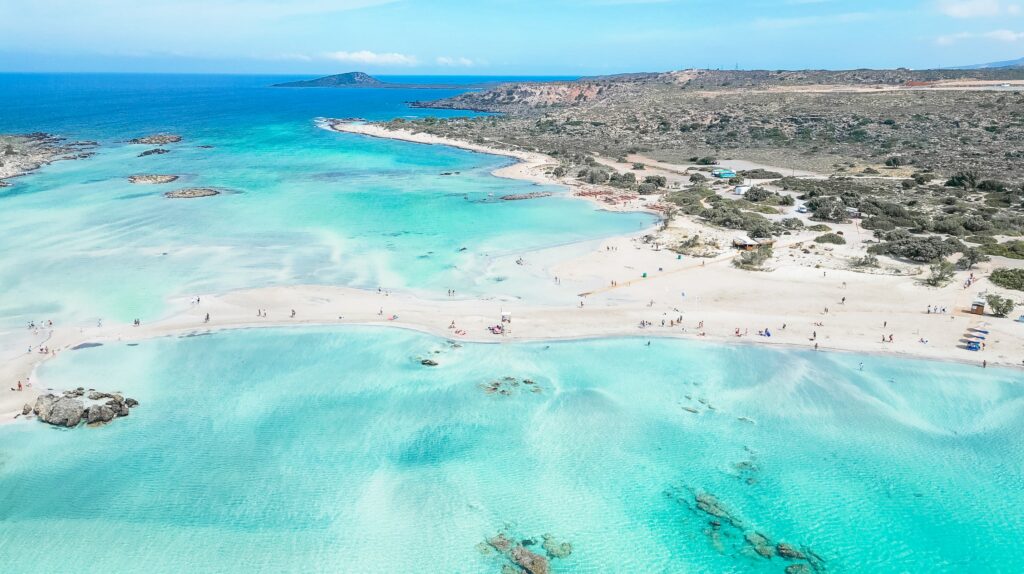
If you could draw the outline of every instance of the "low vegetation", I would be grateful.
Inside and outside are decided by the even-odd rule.
[[[993,284],[1008,289],[1024,291],[1024,269],[997,268],[991,273],[990,278]]]

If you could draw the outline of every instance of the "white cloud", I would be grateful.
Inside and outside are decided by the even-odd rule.
[[[975,40],[979,39],[1009,43],[1024,41],[1024,32],[1020,32],[1003,29],[986,32],[963,32],[942,36],[935,40],[940,45],[949,46],[964,41]]]
[[[940,0],[937,7],[941,13],[947,16],[960,19],[993,17],[1003,15],[1017,15],[1021,13],[1021,5],[998,0]]]
[[[454,67],[471,67],[477,64],[474,60],[464,57],[455,57],[441,56],[436,58],[436,63],[441,66]]]
[[[398,53],[378,53],[365,50],[352,52],[342,51],[332,52],[324,54],[324,58],[340,62],[374,65],[390,65],[415,66],[418,62],[415,56]]]

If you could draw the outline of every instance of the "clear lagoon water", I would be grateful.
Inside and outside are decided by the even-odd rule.
[[[217,572],[501,573],[505,559],[478,546],[501,531],[518,541],[550,534],[573,545],[572,555],[551,561],[553,573],[646,572],[781,572],[797,562],[759,557],[743,536],[756,532],[814,555],[820,572],[1019,572],[1024,564],[1018,544],[1024,532],[1024,469],[1020,438],[1024,429],[1024,386],[1017,372],[942,363],[664,340],[615,339],[554,343],[452,346],[442,339],[392,328],[244,330],[69,351],[42,369],[42,384],[120,390],[142,401],[129,417],[100,428],[57,430],[29,420],[0,426],[0,559],[4,572],[78,571]],[[708,493],[739,527],[699,509],[696,496]],[[427,355],[441,363],[432,369],[418,364]],[[509,394],[484,392],[495,381]]]
[[[454,346],[443,340],[409,331],[350,327],[335,329],[244,330],[68,351],[39,370],[38,385],[120,390],[142,401],[129,417],[101,428],[57,429],[26,420],[0,426],[0,572],[210,572],[500,573],[509,560],[481,543],[499,532],[541,553],[544,533],[573,546],[571,555],[551,561],[555,574],[615,572],[775,572],[802,565],[815,572],[1021,572],[1024,492],[1024,382],[1019,372],[897,359],[672,341],[620,339],[530,344]],[[495,197],[537,188],[489,175],[505,158],[327,132],[314,126],[316,116],[384,118],[450,112],[411,110],[406,101],[449,95],[457,90],[286,90],[267,86],[285,78],[227,76],[0,75],[0,132],[46,131],[103,144],[94,158],[51,165],[0,192],[0,346],[5,354],[25,352],[11,342],[29,319],[77,322],[158,318],[171,310],[177,297],[240,288],[307,283],[391,288],[431,295],[453,288],[475,296],[536,297],[538,285],[505,281],[495,261],[536,250],[640,230],[654,221],[646,215],[608,213],[562,195],[522,202],[496,202]],[[179,133],[186,139],[164,155],[144,157],[126,139],[157,132]],[[173,201],[160,194],[182,186],[216,186],[235,191],[213,198]],[[140,173],[180,174],[183,180],[167,186],[130,185],[125,177]],[[805,559],[764,558],[768,541],[792,544]],[[434,369],[419,364],[427,355],[441,363]]]
[[[233,289],[288,284],[322,284],[415,291],[422,295],[441,297],[450,287],[466,294],[521,297],[536,293],[536,286],[508,283],[494,267],[495,259],[641,230],[655,221],[650,215],[606,213],[551,186],[555,197],[513,202],[497,200],[502,195],[539,190],[530,183],[491,177],[490,172],[512,160],[496,156],[329,132],[315,126],[316,117],[359,117],[371,119],[459,113],[412,109],[406,102],[459,93],[449,89],[288,89],[268,87],[287,78],[238,76],[50,75],[0,74],[0,133],[50,132],[76,140],[95,140],[102,144],[93,158],[55,163],[0,190],[0,244],[5,248],[0,263],[0,328],[40,320],[77,321],[155,319],[168,311],[168,300]],[[137,157],[152,146],[126,145],[126,139],[161,132],[181,134],[184,142],[167,146],[168,154]],[[213,186],[235,191],[214,198],[169,201],[162,193],[188,186]],[[180,181],[165,185],[132,185],[125,178],[142,173],[182,175]]]

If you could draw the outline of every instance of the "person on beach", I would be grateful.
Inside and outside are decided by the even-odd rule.
[[[18,392],[23,391],[23,386],[21,380],[18,380],[17,385],[17,390],[20,391]]]
[[[293,308],[291,311],[291,318],[295,318],[296,314],[296,312]]]
[[[208,313],[206,313],[204,321],[204,323],[209,323],[210,319],[210,314]]]

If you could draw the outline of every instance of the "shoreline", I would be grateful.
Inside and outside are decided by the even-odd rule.
[[[509,157],[519,161],[509,165],[500,167],[491,171],[491,175],[501,178],[526,181],[539,185],[551,185],[567,188],[571,197],[587,201],[606,211],[621,212],[642,212],[656,216],[660,221],[664,219],[663,213],[641,202],[620,204],[603,201],[592,195],[584,195],[576,192],[607,188],[581,183],[572,179],[557,178],[545,172],[546,168],[558,165],[558,161],[543,153],[526,151],[503,149],[470,142],[402,129],[390,129],[377,124],[324,118],[317,121],[317,125],[325,130],[424,145],[444,146],[487,155]]]
[[[0,390],[0,422],[7,421],[46,389],[38,388],[38,366],[82,343],[143,340],[183,334],[257,328],[373,326],[411,329],[444,339],[478,343],[565,341],[613,337],[690,339],[720,344],[743,344],[812,351],[816,342],[822,351],[946,361],[1021,370],[1024,324],[963,312],[974,296],[955,282],[942,288],[924,288],[905,275],[873,274],[787,262],[807,238],[795,237],[778,244],[778,268],[769,273],[742,271],[731,266],[737,252],[729,249],[711,259],[699,259],[652,247],[639,236],[648,231],[598,240],[590,252],[538,268],[510,266],[513,273],[532,275],[534,280],[552,279],[557,302],[542,305],[521,300],[446,299],[335,286],[299,285],[244,289],[217,294],[201,294],[201,305],[172,300],[182,310],[138,327],[116,323],[101,327],[62,325],[42,332],[58,355],[23,354],[0,363],[0,373],[6,381],[33,380],[33,387],[23,392]],[[495,176],[577,188],[542,172],[555,161],[541,153],[504,150],[423,134],[396,132],[370,124],[345,124],[343,128],[321,125],[325,129],[431,145],[447,145],[475,152],[517,158],[517,163],[494,170]],[[982,326],[989,331],[988,350],[978,353],[960,352],[964,332]],[[506,335],[492,335],[487,328],[500,324],[502,311],[513,311],[515,321]],[[924,304],[940,304],[948,313],[925,314]],[[644,206],[620,205],[618,211],[647,211],[664,216]],[[256,309],[267,309],[275,318],[254,317]],[[608,210],[603,201],[573,194]],[[772,337],[757,337],[757,330],[771,329]],[[896,333],[895,343],[880,342],[889,333]],[[453,320],[463,335],[447,327]]]

